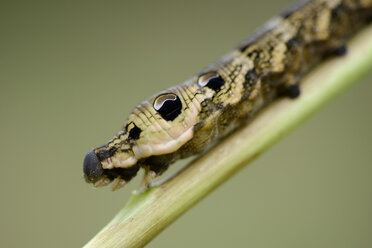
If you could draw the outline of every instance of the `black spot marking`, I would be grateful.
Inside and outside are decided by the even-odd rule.
[[[222,78],[217,72],[213,71],[212,72],[208,72],[200,75],[198,81],[199,86],[202,87],[207,87],[217,92],[218,92],[222,89],[221,88],[225,83],[225,82]]]
[[[156,111],[166,120],[168,121],[172,121],[181,113],[182,107],[182,103],[178,96],[176,94],[172,93],[166,93],[158,96],[154,101],[153,106]]]
[[[128,139],[133,140],[137,140],[139,138],[142,131],[140,128],[138,128],[133,122],[134,126],[134,127],[130,129],[128,137]]]

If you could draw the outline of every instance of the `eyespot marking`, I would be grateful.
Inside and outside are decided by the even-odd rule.
[[[200,87],[207,87],[217,92],[220,91],[221,87],[225,84],[225,82],[222,78],[217,72],[213,71],[212,72],[208,72],[199,76],[198,83]]]
[[[133,122],[134,127],[131,128],[129,132],[128,139],[133,140],[137,140],[139,138],[142,131],[140,128],[138,128]]]
[[[181,113],[182,107],[182,103],[178,96],[176,94],[172,93],[167,93],[157,96],[157,97],[154,101],[153,106],[156,111],[166,120],[168,121],[172,121]]]

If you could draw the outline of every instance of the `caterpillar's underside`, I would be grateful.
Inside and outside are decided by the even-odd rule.
[[[256,112],[279,96],[297,97],[300,93],[299,84],[304,74],[327,57],[334,55],[340,55],[346,52],[345,40],[360,27],[372,19],[372,0],[311,0],[296,6],[270,21],[261,29],[252,35],[235,50],[184,83],[166,90],[143,102],[134,109],[127,120],[122,131],[106,144],[89,151],[84,160],[84,173],[87,181],[97,187],[106,185],[114,181],[112,189],[118,189],[135,176],[141,167],[146,170],[145,184],[149,183],[153,177],[162,173],[176,160],[202,152],[218,139],[225,136],[251,119]]]

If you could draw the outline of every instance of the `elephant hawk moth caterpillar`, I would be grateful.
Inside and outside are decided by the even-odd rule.
[[[129,116],[122,130],[106,144],[90,150],[85,156],[83,168],[85,180],[98,188],[112,183],[113,190],[119,189],[135,176],[141,168],[145,169],[144,185],[149,185],[152,179],[162,173],[176,160],[188,157],[204,151],[221,138],[248,122],[260,110],[278,97],[287,96],[294,99],[300,95],[299,83],[305,74],[328,57],[346,53],[345,41],[360,27],[372,20],[372,0],[308,0],[289,9],[271,20],[247,39],[237,48],[182,84],[167,89],[151,97],[137,106]]]

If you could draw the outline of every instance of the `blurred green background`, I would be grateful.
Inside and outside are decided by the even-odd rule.
[[[82,162],[85,154],[90,148],[104,143],[118,131],[130,111],[136,104],[160,90],[183,81],[230,50],[257,27],[286,7],[291,1],[241,1],[80,1],[0,1],[0,115],[0,169],[0,247],[80,247],[98,232],[126,203],[132,190],[138,187],[138,179],[124,189],[113,193],[108,188],[96,190],[84,182],[82,175]],[[369,77],[327,107],[185,214],[150,243],[149,247],[372,247],[372,160],[371,107],[372,77]]]

